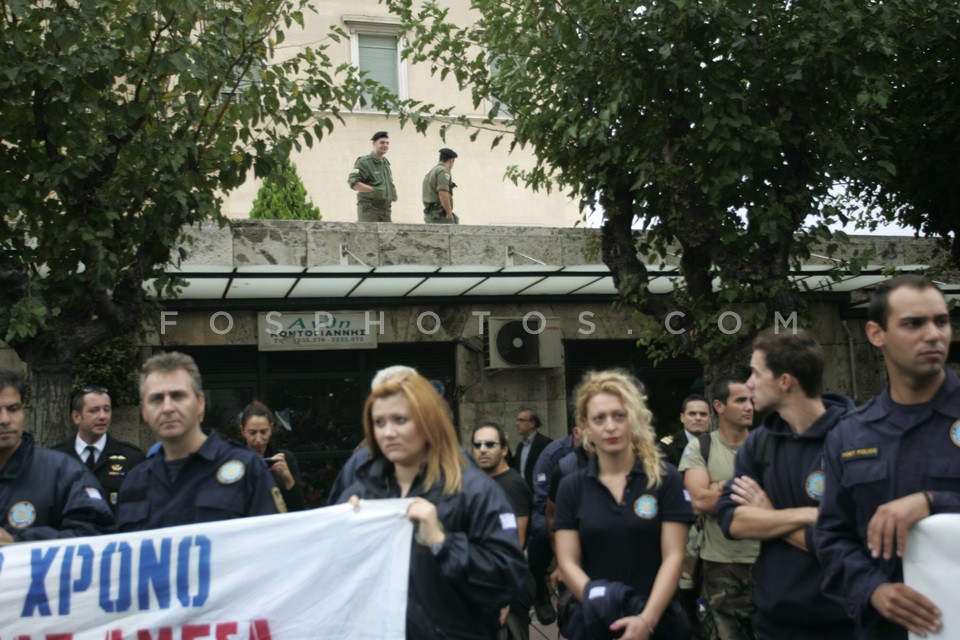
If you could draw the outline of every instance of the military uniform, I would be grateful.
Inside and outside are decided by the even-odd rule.
[[[162,448],[130,471],[121,488],[117,515],[118,527],[121,532],[145,530],[180,525],[278,513],[283,507],[282,497],[267,466],[257,454],[244,446],[224,440],[212,431],[199,450],[179,462],[183,463],[175,479],[170,479]]]
[[[960,379],[951,371],[946,369],[946,379],[930,402],[913,405],[899,405],[892,400],[889,389],[844,418],[827,438],[825,454],[825,492],[816,531],[816,550],[826,577],[823,587],[826,594],[843,605],[848,615],[857,622],[857,638],[907,639],[907,630],[881,617],[869,602],[873,593],[882,583],[903,581],[902,559],[895,555],[889,560],[872,558],[866,546],[866,529],[877,508],[893,500],[926,490],[932,497],[933,513],[960,513]]]
[[[101,495],[95,478],[82,464],[59,452],[35,446],[32,435],[24,432],[20,444],[0,472],[0,525],[17,541],[31,541],[88,536],[111,533],[115,531],[114,519],[110,509]]]
[[[453,191],[456,185],[452,180],[451,172],[445,164],[441,162],[431,169],[424,178],[422,188],[422,197],[424,205],[424,222],[429,223],[452,224],[459,224],[459,218],[454,214],[452,219],[448,219],[440,202],[439,191],[445,191],[449,193],[451,212],[453,208]]]
[[[349,175],[348,182],[351,188],[359,181],[372,187],[375,191],[367,193],[358,192],[357,196],[358,210],[358,222],[391,222],[391,204],[397,201],[397,193],[392,178],[392,174],[389,160],[384,157],[378,159],[375,153],[371,153],[357,158],[353,169]]]
[[[131,469],[145,459],[144,453],[133,444],[105,435],[105,442],[92,470],[100,485],[101,493],[115,512],[117,503],[119,489],[122,482]],[[52,448],[83,462],[78,450],[77,437]],[[82,445],[81,450],[87,446],[84,441]]]

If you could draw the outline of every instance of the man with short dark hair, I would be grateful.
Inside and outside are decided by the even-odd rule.
[[[99,482],[102,494],[115,512],[120,485],[128,472],[145,457],[142,451],[132,444],[115,438],[108,434],[112,419],[112,402],[107,388],[87,384],[74,394],[72,402],[71,419],[78,431],[75,437],[52,448],[76,458],[93,472]]]
[[[691,394],[684,399],[681,407],[680,420],[683,427],[673,434],[660,439],[658,445],[666,460],[675,466],[678,466],[687,445],[701,435],[708,432],[710,428],[710,414],[709,405],[706,398],[699,394]]]
[[[286,509],[268,467],[255,452],[242,445],[221,439],[215,431],[207,433],[200,428],[206,406],[199,370],[191,357],[177,352],[154,355],[143,364],[140,377],[141,414],[161,442],[161,449],[129,473],[120,490],[117,522],[121,531],[134,531],[276,513]]]
[[[841,603],[857,623],[856,638],[907,639],[908,630],[919,636],[942,631],[940,609],[923,594],[903,583],[902,559],[911,526],[934,513],[959,513],[960,505],[960,379],[944,366],[952,338],[951,317],[943,294],[929,279],[912,274],[895,277],[878,286],[868,307],[867,339],[882,351],[888,376],[888,387],[883,393],[846,416],[827,438],[825,457],[826,489],[817,526],[817,553],[824,566],[826,594]],[[957,637],[957,629],[945,631],[948,637]]]
[[[699,514],[700,536],[698,545],[702,579],[701,598],[707,613],[701,624],[701,635],[708,640],[748,640],[753,638],[751,618],[755,610],[752,599],[753,583],[751,569],[759,551],[759,543],[751,540],[729,540],[723,534],[717,521],[716,504],[724,485],[733,475],[736,455],[748,436],[753,420],[754,411],[749,388],[740,380],[726,376],[711,384],[712,407],[717,418],[717,429],[690,442],[687,446],[679,466],[694,509]]]
[[[459,224],[459,219],[453,211],[453,191],[456,185],[452,180],[451,172],[458,154],[449,148],[442,148],[439,152],[439,163],[429,171],[424,178],[422,188],[422,195],[424,206],[424,222],[428,223],[451,224]]]
[[[513,457],[511,464],[523,477],[528,487],[533,491],[534,483],[534,469],[542,453],[552,440],[538,431],[542,423],[538,414],[530,408],[523,408],[518,411],[515,422],[520,441],[516,453]],[[546,573],[551,555],[550,550],[538,541],[528,550],[530,567],[536,586],[536,615],[541,624],[550,624],[557,618],[550,598],[550,593],[546,586]]]
[[[816,340],[802,329],[777,331],[771,328],[760,333],[754,341],[750,365],[752,374],[746,383],[752,394],[756,412],[768,412],[761,425],[750,434],[736,456],[734,480],[726,485],[717,503],[717,519],[724,534],[732,539],[761,541],[759,557],[754,565],[754,630],[759,640],[788,640],[792,639],[847,640],[854,629],[842,608],[822,594],[823,570],[813,553],[811,537],[824,487],[823,444],[828,433],[853,406],[847,398],[822,394],[824,354]]]
[[[354,168],[348,176],[348,184],[357,194],[358,222],[391,222],[391,211],[392,203],[397,201],[398,197],[392,178],[392,173],[389,160],[384,157],[389,149],[389,134],[385,131],[378,131],[371,137],[372,149],[370,154],[356,158]]]
[[[496,482],[503,489],[515,511],[521,548],[526,546],[526,535],[532,507],[532,495],[529,488],[517,471],[509,467],[506,460],[509,447],[505,431],[499,424],[492,422],[481,422],[473,431],[471,436],[473,457],[479,468]],[[533,587],[529,578],[509,608],[509,614],[505,617],[501,615],[501,625],[507,624],[501,632],[501,638],[517,638],[525,640],[529,637],[529,610],[533,600]]]
[[[533,486],[533,470],[537,460],[544,449],[552,440],[538,431],[542,423],[539,416],[533,409],[523,408],[518,411],[515,423],[520,440],[518,444],[517,451],[513,458],[513,466],[523,477],[531,491]]]
[[[96,479],[81,463],[59,452],[35,446],[32,435],[24,432],[23,378],[14,371],[0,367],[0,519],[0,546],[16,542],[88,536],[115,532],[113,514],[99,491]]]

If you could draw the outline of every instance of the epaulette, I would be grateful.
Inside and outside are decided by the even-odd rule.
[[[662,438],[661,438],[660,442],[661,442],[666,445],[671,445],[673,442],[673,435],[669,435]]]

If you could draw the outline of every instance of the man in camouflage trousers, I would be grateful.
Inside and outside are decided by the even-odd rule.
[[[716,518],[716,502],[725,483],[733,476],[736,454],[745,441],[752,425],[754,413],[750,389],[743,383],[732,378],[723,378],[711,385],[712,407],[717,417],[717,430],[701,436],[687,445],[679,465],[694,508],[698,512],[702,530],[700,544],[702,583],[701,597],[707,613],[700,623],[699,636],[708,640],[754,640],[751,618],[755,610],[752,599],[753,588],[752,567],[759,552],[759,542],[750,540],[729,540],[723,535]]]
[[[439,163],[427,173],[423,180],[422,193],[424,208],[424,222],[428,223],[451,224],[459,224],[459,218],[453,213],[453,190],[456,186],[452,180],[451,171],[458,154],[448,148],[441,148],[439,154]]]
[[[392,173],[389,160],[384,157],[389,149],[389,134],[385,131],[378,131],[372,135],[372,153],[358,157],[348,179],[348,184],[357,194],[358,222],[391,222],[391,211],[392,203],[398,200],[396,189],[392,179]]]

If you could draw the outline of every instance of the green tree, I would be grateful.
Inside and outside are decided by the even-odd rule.
[[[65,413],[77,355],[108,339],[137,329],[149,299],[143,284],[149,281],[160,294],[171,294],[175,282],[164,274],[164,267],[182,258],[190,241],[183,230],[208,220],[222,224],[219,195],[241,184],[250,171],[263,177],[294,148],[311,144],[333,129],[341,109],[352,107],[364,92],[386,102],[390,96],[371,82],[355,76],[349,66],[334,68],[325,50],[329,43],[278,52],[288,30],[303,27],[304,0],[131,0],[110,3],[95,0],[8,1],[0,9],[0,239],[0,337],[27,363],[32,394],[32,430],[42,444],[66,437]]]
[[[904,26],[895,43],[896,61],[889,66],[888,73],[893,91],[888,103],[870,111],[863,126],[874,132],[875,142],[865,156],[865,162],[885,168],[874,180],[855,180],[849,186],[850,192],[858,197],[854,204],[864,205],[860,221],[871,230],[880,221],[897,222],[924,235],[939,238],[956,268],[960,268],[960,105],[960,6],[954,1],[897,4],[897,22]]]
[[[476,105],[486,98],[513,129],[509,144],[533,149],[536,165],[511,177],[539,189],[556,184],[580,200],[583,208],[603,211],[602,258],[611,270],[622,301],[652,319],[642,339],[655,354],[686,352],[701,359],[710,377],[742,363],[754,331],[804,308],[792,273],[817,245],[833,250],[841,239],[829,231],[837,212],[823,203],[839,178],[860,170],[861,151],[870,144],[870,132],[852,125],[859,111],[884,103],[891,90],[882,72],[892,57],[890,4],[849,0],[756,2],[744,0],[473,0],[477,24],[460,26],[449,21],[448,12],[433,1],[386,0],[410,31],[410,57],[474,90]],[[676,263],[685,283],[668,296],[649,294],[656,276],[649,263]],[[729,336],[718,327],[718,313],[734,307],[744,326]]]
[[[266,177],[258,192],[250,213],[251,219],[296,220],[321,220],[320,210],[310,201],[305,188],[299,176],[295,166],[292,162],[284,162],[276,170]]]

